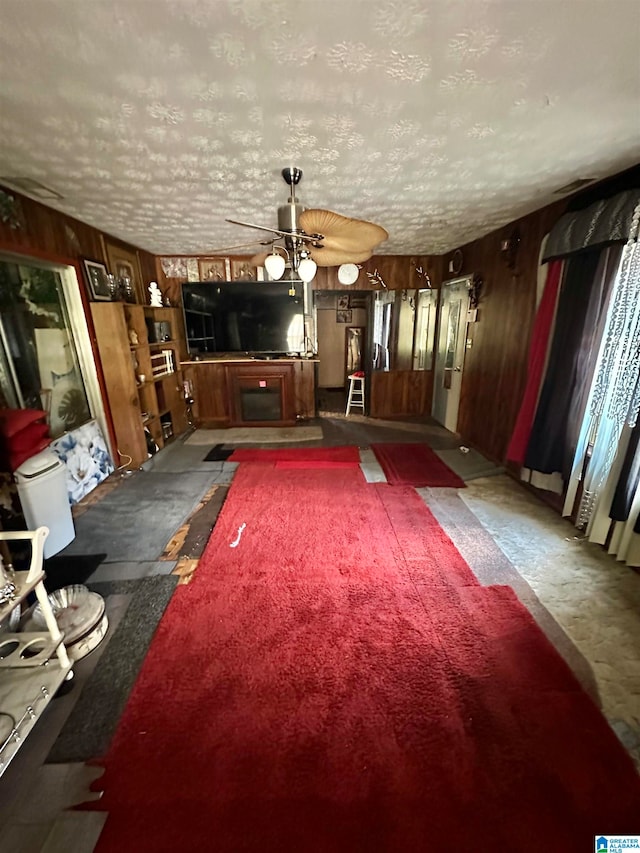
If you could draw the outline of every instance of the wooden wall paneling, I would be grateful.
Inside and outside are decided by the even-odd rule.
[[[420,416],[429,414],[433,384],[433,373],[429,371],[416,371],[408,370],[404,371],[375,372],[371,373],[370,416],[378,418],[391,418],[401,416]]]
[[[461,274],[479,274],[483,282],[478,311],[478,322],[468,326],[468,337],[472,343],[466,353],[457,430],[465,441],[496,462],[503,463],[526,383],[528,347],[534,316],[539,254],[542,239],[563,212],[565,202],[559,202],[525,217],[474,242],[463,247],[464,265]],[[521,237],[514,270],[509,269],[500,250],[501,241],[509,236],[517,226]],[[446,272],[450,256],[444,256],[443,280],[453,276]]]
[[[151,281],[155,281],[159,284],[160,290],[164,293],[161,288],[156,275],[156,261],[155,256],[143,250],[139,250],[138,255],[140,263],[140,269],[142,281],[142,288],[143,304],[150,305],[150,297],[148,287]]]
[[[10,223],[0,221],[0,246],[4,249],[41,257],[47,254],[58,258],[79,259],[85,257],[105,263],[100,231],[65,214],[18,193],[11,189],[0,187],[5,192],[14,198],[19,212],[20,227],[12,228]]]

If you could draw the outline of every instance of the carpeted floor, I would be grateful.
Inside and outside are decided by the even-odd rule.
[[[166,473],[153,470],[136,472],[117,489],[75,520],[76,539],[57,556],[63,561],[67,556],[108,554],[108,562],[152,561],[158,559],[165,544],[198,504],[212,482],[211,472]],[[158,535],[159,530],[163,531],[163,536]]]
[[[86,683],[76,704],[48,755],[47,762],[52,763],[86,761],[105,754],[116,728],[153,636],[178,582],[178,577],[170,575],[135,580],[90,584],[89,588],[103,596],[125,591],[133,591],[132,600],[98,664]]]
[[[272,449],[249,449],[241,448],[234,451],[230,461],[235,462],[257,462],[264,463],[269,462],[273,463],[288,462],[342,462],[359,464],[360,458],[358,448],[353,446],[345,446],[330,448],[294,448]]]
[[[457,447],[435,451],[438,457],[465,482],[489,476],[493,476],[504,473],[504,468],[497,466],[477,451],[473,449]]]
[[[203,460],[207,462],[212,461],[225,461],[233,454],[233,448],[226,448],[224,444],[220,443],[215,445],[205,456]]]
[[[388,482],[393,485],[409,485],[417,487],[441,487],[464,488],[464,481],[440,459],[432,449],[425,443],[373,443],[371,447],[386,476]]]
[[[318,426],[299,426],[290,427],[263,427],[231,428],[215,430],[200,429],[195,432],[186,440],[185,445],[214,445],[219,443],[230,444],[248,444],[252,445],[261,444],[293,443],[307,441],[318,441],[323,439],[322,427]]]
[[[413,488],[367,484],[357,470],[289,470],[242,462],[192,584],[177,590],[158,629],[106,759],[105,795],[97,807],[110,813],[97,851],[204,850],[325,853],[329,851],[505,850],[532,853],[542,844],[571,853],[591,848],[602,827],[633,826],[640,803],[640,783],[630,760],[587,695],[509,587],[482,587]]]

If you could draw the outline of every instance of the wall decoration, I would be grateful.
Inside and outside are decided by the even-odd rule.
[[[23,227],[24,221],[24,217],[20,202],[12,195],[0,189],[0,221],[8,225],[11,229],[15,230]]]
[[[352,309],[342,310],[337,309],[336,314],[336,323],[352,323]]]
[[[139,304],[145,304],[146,300],[144,292],[138,253],[104,238],[105,253],[108,263],[110,273],[118,278],[129,278],[132,284],[135,301]]]
[[[115,470],[108,452],[100,427],[96,421],[92,420],[75,430],[64,435],[49,446],[65,464],[69,497],[72,504],[79,501]]]
[[[338,294],[337,299],[336,306],[338,310],[345,309],[349,309],[349,294]]]
[[[336,291],[313,291],[313,302],[315,307],[319,309],[336,309]]]
[[[368,292],[353,292],[348,295],[348,307],[352,309],[362,309],[367,308],[368,304]]]
[[[213,258],[211,259],[201,259],[199,262],[199,279],[202,281],[223,281],[228,280],[227,271],[227,267],[228,261],[223,258]]]
[[[256,268],[251,263],[249,258],[241,260],[231,260],[231,280],[236,281],[256,280]]]
[[[198,262],[198,258],[186,258],[187,276],[187,280],[190,282],[196,282],[200,280],[200,276]]]
[[[181,257],[162,257],[160,260],[162,269],[164,274],[167,278],[187,278],[187,262],[185,258]]]
[[[107,274],[107,270],[104,264],[87,259],[83,259],[83,264],[89,292],[92,300],[105,300],[107,301],[111,299],[111,290]]]
[[[356,371],[363,370],[363,354],[365,335],[365,327],[356,327],[350,326],[345,331],[345,371],[347,376]]]

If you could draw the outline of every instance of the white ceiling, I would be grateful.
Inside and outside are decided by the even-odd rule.
[[[228,216],[275,227],[277,206],[286,202],[288,190],[279,173],[284,166],[295,165],[305,170],[298,197],[305,204],[380,223],[391,235],[378,251],[389,254],[444,253],[556,198],[553,191],[579,177],[603,178],[640,160],[640,4],[633,0],[463,0],[141,0],[0,0],[0,175],[33,177],[65,196],[52,206],[157,254],[204,253],[261,236],[224,221]]]

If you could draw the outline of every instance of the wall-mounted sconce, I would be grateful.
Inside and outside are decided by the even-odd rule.
[[[507,266],[511,270],[515,270],[518,250],[521,240],[520,231],[516,228],[511,233],[508,238],[502,240],[500,244],[500,249],[501,255]]]
[[[388,289],[386,284],[376,268],[373,273],[369,272],[365,272],[370,283],[374,285],[378,285],[384,288],[384,289]]]

